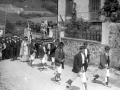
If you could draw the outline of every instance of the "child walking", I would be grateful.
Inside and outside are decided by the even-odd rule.
[[[62,62],[64,62],[65,58],[65,54],[63,50],[64,43],[62,42],[60,42],[58,47],[55,52],[55,64],[56,68],[55,77],[55,81],[59,83],[60,85],[60,82],[59,81],[61,80],[61,76],[60,78],[62,71]]]
[[[82,78],[82,82],[83,90],[88,90],[87,87],[87,78],[86,73],[84,67],[81,71]]]

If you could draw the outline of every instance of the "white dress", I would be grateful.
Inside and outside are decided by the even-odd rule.
[[[29,57],[28,46],[27,47],[27,42],[24,42],[23,47],[24,52],[23,50],[24,55],[23,53],[23,59],[22,57],[23,61],[27,61]]]

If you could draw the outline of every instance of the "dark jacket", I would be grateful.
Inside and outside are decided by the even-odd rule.
[[[51,57],[55,57],[55,51],[57,47],[53,44],[51,44],[50,51],[50,55]]]
[[[30,43],[32,44],[29,45],[30,49],[30,55],[31,55],[35,52],[36,48],[35,49],[35,44]]]
[[[55,64],[56,66],[60,66],[63,59],[65,59],[65,55],[64,51],[59,48],[57,48],[55,52]]]
[[[78,54],[74,56],[74,60],[73,67],[72,71],[75,73],[79,73],[81,69],[82,65],[82,56],[80,51]]]
[[[41,47],[40,45],[38,49],[39,51],[38,57],[39,55],[40,59],[41,57],[42,59],[45,54],[42,44]]]
[[[105,64],[108,64],[108,67],[110,67],[110,59],[108,55],[107,57],[104,51],[102,54],[101,52],[100,58],[100,62],[99,67],[100,69],[104,69],[105,68]]]

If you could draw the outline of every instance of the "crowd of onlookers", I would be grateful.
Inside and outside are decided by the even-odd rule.
[[[18,58],[16,57],[19,57],[20,48],[22,40],[23,39],[17,36],[13,36],[11,37],[1,37],[0,40],[0,60],[11,59],[13,62],[13,60],[17,60]]]

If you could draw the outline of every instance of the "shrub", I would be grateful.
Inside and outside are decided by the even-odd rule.
[[[119,0],[105,0],[104,5],[100,11],[100,14],[105,16],[110,18],[107,19],[109,19],[113,22],[120,22],[120,5],[118,1]]]

